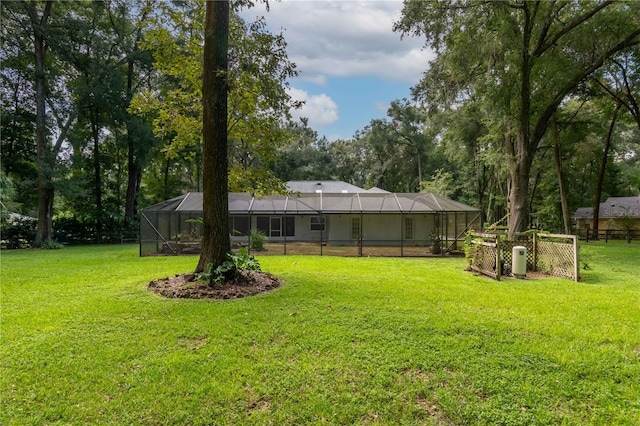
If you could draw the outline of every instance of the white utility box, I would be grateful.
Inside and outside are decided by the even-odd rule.
[[[512,272],[515,277],[519,278],[523,278],[526,276],[527,266],[527,248],[523,246],[514,246],[512,250]]]

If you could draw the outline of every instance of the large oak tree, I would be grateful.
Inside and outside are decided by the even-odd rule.
[[[508,156],[510,176],[509,211],[509,232],[525,231],[529,221],[529,187],[533,161],[540,142],[547,131],[552,117],[561,103],[610,58],[640,42],[640,2],[606,1],[598,2],[528,1],[481,2],[466,0],[439,2],[408,0],[404,5],[401,20],[396,23],[395,29],[405,35],[425,36],[427,45],[438,53],[423,81],[415,89],[416,95],[432,102],[439,101],[455,108],[471,95],[482,97],[493,110],[493,116],[488,118],[496,134],[502,134],[502,145]]]

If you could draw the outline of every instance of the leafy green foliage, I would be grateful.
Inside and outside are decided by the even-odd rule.
[[[228,75],[229,93],[228,112],[229,170],[229,190],[244,191],[260,194],[284,190],[282,184],[266,165],[274,158],[276,148],[290,140],[282,125],[282,118],[289,118],[289,108],[300,106],[287,93],[288,79],[297,75],[294,64],[289,61],[286,54],[286,43],[282,34],[272,34],[266,30],[266,23],[263,18],[247,24],[233,10],[229,25],[229,68]],[[204,2],[191,1],[178,3],[162,2],[157,5],[160,11],[147,25],[144,46],[153,52],[155,68],[163,75],[161,90],[150,89],[134,96],[130,111],[143,116],[153,117],[154,134],[166,141],[162,151],[168,160],[184,159],[196,173],[192,180],[201,179],[202,134],[202,63],[204,27]]]
[[[450,197],[454,189],[453,180],[451,173],[439,169],[435,171],[435,172],[431,180],[421,182],[421,192],[427,193],[431,193],[442,196],[446,197]]]
[[[266,235],[262,231],[254,229],[255,230],[251,230],[249,238],[250,238],[250,245],[251,249],[256,251],[260,251],[264,250],[264,245],[266,241]]]
[[[253,256],[249,254],[247,249],[243,247],[239,249],[238,248],[237,252],[229,254],[229,259],[233,264],[237,271],[259,271],[261,270],[259,261]]]
[[[15,201],[16,195],[16,191],[12,181],[2,168],[0,170],[0,226],[4,224],[8,219],[10,213],[16,213],[18,207]]]
[[[43,249],[47,249],[51,250],[60,249],[64,247],[62,244],[54,239],[49,239],[44,241],[41,247]]]
[[[23,249],[31,246],[34,240],[36,231],[37,218],[36,218],[15,213],[10,213],[2,223],[0,229],[2,237],[1,243],[3,249]]]
[[[427,45],[436,51],[437,57],[431,62],[423,80],[413,89],[416,97],[443,110],[456,109],[468,102],[479,102],[486,113],[483,124],[497,149],[504,152],[511,182],[509,201],[509,232],[524,231],[529,223],[529,192],[535,190],[537,175],[532,167],[552,117],[563,102],[580,90],[581,83],[604,65],[606,61],[637,45],[640,35],[637,18],[640,14],[640,6],[633,2],[594,3],[590,2],[472,2],[460,0],[443,3],[409,0],[404,3],[402,17],[393,27],[404,35],[425,36]],[[601,34],[602,27],[612,29]]]
[[[227,280],[232,280],[242,271],[252,272],[261,270],[259,261],[253,256],[249,254],[247,249],[243,247],[234,252],[227,253],[225,261],[214,269],[212,263],[208,263],[204,271],[196,274],[196,279],[200,281],[206,282],[212,285],[219,285],[223,283]]]
[[[213,265],[212,263],[208,263],[204,271],[195,274],[197,280],[203,282],[210,283],[212,282],[213,272]]]
[[[140,49],[141,28],[137,25],[149,14],[152,1],[138,2],[114,0],[107,2],[5,2],[1,4],[3,17],[2,34],[3,45],[2,72],[2,141],[3,163],[15,182],[20,193],[21,213],[33,215],[38,211],[48,219],[40,221],[36,244],[41,245],[51,236],[51,220],[58,215],[74,215],[81,222],[93,221],[99,234],[111,219],[123,221],[126,209],[130,227],[135,223],[134,212],[140,183],[138,178],[149,158],[151,148],[155,142],[148,121],[132,115],[126,111],[132,94],[147,82],[151,69],[150,55]],[[44,38],[44,48],[34,50],[34,39]]]

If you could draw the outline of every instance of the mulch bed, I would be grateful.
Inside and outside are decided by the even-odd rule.
[[[225,282],[219,285],[210,286],[200,281],[196,280],[195,274],[181,274],[171,277],[155,280],[150,282],[147,288],[151,291],[161,296],[169,298],[212,299],[233,299],[256,295],[270,291],[282,286],[284,282],[271,274],[264,272],[253,272],[241,271],[236,278]]]

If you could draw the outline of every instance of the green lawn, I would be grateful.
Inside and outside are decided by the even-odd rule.
[[[151,279],[193,270],[197,257],[138,258],[137,246],[73,247],[48,251],[2,251],[1,256],[0,425],[69,424],[73,425],[336,424],[640,424],[640,245],[613,242],[582,245],[581,254],[589,267],[580,283],[558,279],[492,281],[463,271],[465,259],[357,258],[280,256],[259,258],[263,268],[287,280],[284,287],[262,296],[225,302],[163,299],[145,290]]]

